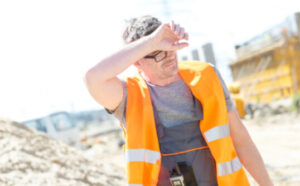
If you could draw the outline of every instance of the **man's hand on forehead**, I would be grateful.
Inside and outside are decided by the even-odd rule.
[[[153,51],[159,50],[164,51],[173,51],[181,49],[188,46],[188,42],[178,42],[181,40],[189,40],[188,35],[185,31],[185,29],[178,24],[176,24],[172,21],[171,23],[166,23],[161,25],[156,31],[151,34],[152,40],[153,38],[154,46],[153,44],[154,49]]]

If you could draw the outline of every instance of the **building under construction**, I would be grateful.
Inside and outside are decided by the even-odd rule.
[[[288,17],[280,24],[246,42],[236,47],[237,60],[232,62],[230,65],[232,72],[234,81],[240,85],[241,94],[243,95],[245,102],[267,103],[284,98],[290,98],[300,93],[300,11]]]

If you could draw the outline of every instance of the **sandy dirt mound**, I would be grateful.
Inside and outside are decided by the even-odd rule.
[[[111,164],[104,162],[100,159],[93,158],[85,154],[81,151],[66,145],[59,141],[53,139],[42,133],[34,131],[20,124],[10,121],[0,120],[0,185],[18,185],[22,186],[33,185],[35,186],[40,185],[62,186],[66,185],[70,186],[107,185],[124,185],[125,181],[123,173],[120,173],[120,169]]]

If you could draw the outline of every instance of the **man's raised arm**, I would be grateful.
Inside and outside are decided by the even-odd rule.
[[[104,107],[108,109],[113,110],[119,105],[122,100],[123,92],[122,82],[116,76],[124,71],[128,68],[128,67],[141,59],[148,54],[154,51],[160,50],[167,51],[177,50],[186,47],[188,44],[185,42],[180,43],[179,40],[184,39],[188,39],[184,31],[180,29],[179,25],[171,24],[163,24],[156,30],[151,34],[129,44],[124,47],[120,50],[114,53],[108,57],[102,60],[88,71],[85,75],[85,82],[89,92],[96,101]]]
[[[116,76],[126,70],[129,66],[137,61],[148,53],[152,52],[150,37],[145,37],[135,42],[131,43],[127,45],[123,48],[115,53],[102,60],[92,68],[86,72],[85,77],[85,82],[89,92],[94,99],[100,104],[104,107],[108,109],[113,110],[118,106],[122,99],[123,93],[123,88],[122,83],[118,77]]]

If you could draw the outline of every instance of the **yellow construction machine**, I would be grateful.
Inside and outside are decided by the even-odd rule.
[[[269,104],[277,100],[290,99],[300,93],[300,11],[286,18],[283,22],[250,40],[240,45],[236,45],[236,51],[237,59],[230,64],[234,82],[240,84],[240,96],[242,96],[245,104]]]
[[[235,104],[237,110],[241,118],[244,118],[246,114],[244,100],[243,101],[243,97],[240,93],[240,87],[239,83],[236,82],[228,86],[228,89],[230,93],[231,97],[233,100]]]

